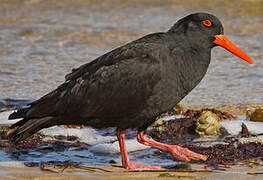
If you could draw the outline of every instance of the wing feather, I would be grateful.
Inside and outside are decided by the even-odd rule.
[[[159,68],[160,60],[156,54],[161,54],[168,50],[158,44],[152,44],[142,42],[144,43],[126,44],[128,45],[116,49],[102,56],[90,63],[83,65],[76,70],[66,76],[66,82],[61,85],[55,90],[44,96],[31,104],[31,106],[26,115],[27,118],[38,118],[48,116],[70,116],[74,117],[101,116],[115,116],[123,114],[123,116],[137,112],[145,104],[148,97],[152,94],[153,88],[160,78]]]

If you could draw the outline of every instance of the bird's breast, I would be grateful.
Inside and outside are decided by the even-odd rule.
[[[155,87],[155,93],[160,100],[156,102],[162,103],[162,107],[167,109],[171,108],[182,100],[186,95],[190,93],[192,89],[196,87],[200,82],[204,76],[207,70],[210,60],[209,54],[202,54],[202,57],[199,52],[192,51],[190,52],[180,51],[180,54],[176,54],[176,56],[171,56],[174,57],[169,59],[161,65],[161,79]]]

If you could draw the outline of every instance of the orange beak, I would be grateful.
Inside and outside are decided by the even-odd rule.
[[[251,64],[253,63],[253,61],[247,54],[237,47],[223,35],[215,35],[215,38],[214,43],[224,48],[235,55],[246,61]]]

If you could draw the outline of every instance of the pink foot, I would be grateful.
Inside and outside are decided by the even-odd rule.
[[[160,149],[161,150],[170,152],[174,157],[178,159],[183,161],[198,160],[205,160],[208,158],[204,155],[202,155],[189,150],[189,149],[181,147],[177,145],[173,145],[161,143],[149,138],[145,135],[143,131],[142,131],[137,134],[137,141],[145,145]]]
[[[181,147],[177,145],[167,145],[168,147],[168,151],[176,158],[183,161],[198,160],[206,160],[207,158],[207,156],[200,154],[194,152],[186,148]]]
[[[136,163],[129,162],[129,163],[126,168],[129,170],[157,170],[161,169],[161,166],[155,166],[147,165]]]

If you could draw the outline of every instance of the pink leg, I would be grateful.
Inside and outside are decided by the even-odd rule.
[[[117,129],[116,132],[117,137],[119,142],[120,149],[122,162],[122,166],[129,170],[133,170],[148,169],[159,169],[162,167],[158,166],[153,166],[140,164],[136,163],[132,163],[129,158],[128,155],[125,144],[125,136],[126,132],[125,130],[121,130]]]
[[[205,160],[208,158],[204,155],[202,155],[189,150],[190,149],[179,147],[181,146],[175,145],[171,145],[158,142],[153,140],[149,138],[141,131],[142,132],[138,132],[137,137],[138,142],[139,142],[145,145],[160,149],[161,150],[170,152],[174,157],[180,160],[184,161],[197,160]]]

